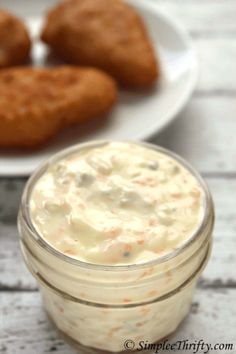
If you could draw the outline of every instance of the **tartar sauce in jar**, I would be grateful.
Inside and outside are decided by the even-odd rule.
[[[140,263],[165,255],[180,247],[192,234],[199,224],[203,214],[204,195],[198,181],[185,167],[171,157],[164,154],[133,143],[108,143],[101,147],[80,151],[57,162],[49,168],[37,182],[33,190],[30,203],[30,211],[32,220],[38,232],[49,244],[61,252],[71,257],[91,263],[116,265]]]
[[[38,282],[47,312],[59,330],[77,345],[80,353],[86,351],[80,345],[111,352],[125,351],[127,340],[135,344],[132,349],[138,348],[140,341],[153,343],[167,337],[176,330],[189,311],[196,283],[208,260],[211,248],[214,213],[212,199],[208,188],[200,176],[182,159],[169,151],[151,144],[126,142],[92,142],[75,146],[58,153],[38,169],[29,180],[24,191],[18,219],[21,249],[27,266]]]

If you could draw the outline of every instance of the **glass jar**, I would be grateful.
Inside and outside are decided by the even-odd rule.
[[[49,316],[61,332],[75,343],[109,352],[116,352],[137,348],[139,341],[143,340],[154,343],[168,336],[174,332],[188,313],[197,281],[208,260],[211,249],[211,239],[214,220],[214,212],[212,198],[206,185],[200,176],[181,158],[169,151],[151,144],[137,143],[143,146],[164,153],[176,160],[191,172],[198,181],[203,191],[204,197],[204,211],[202,219],[197,229],[183,245],[171,253],[146,263],[116,266],[106,266],[87,263],[72,258],[61,253],[48,244],[36,231],[30,217],[29,203],[32,189],[39,178],[44,174],[48,167],[57,161],[83,149],[89,149],[101,146],[108,142],[93,142],[74,146],[57,154],[37,170],[28,181],[23,194],[18,220],[21,247],[25,262],[31,272],[37,280],[44,300],[44,304]]]

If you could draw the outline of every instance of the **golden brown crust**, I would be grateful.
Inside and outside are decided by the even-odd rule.
[[[31,47],[31,41],[27,30],[23,22],[16,17],[4,10],[0,9],[0,68],[22,64],[28,59]]]
[[[42,34],[42,38],[56,53],[69,62],[76,64],[94,66],[98,67],[108,72],[118,80],[121,84],[136,87],[150,86],[154,83],[159,75],[159,70],[153,49],[151,44],[143,21],[133,8],[127,5],[121,0],[66,0],[51,10],[48,14]]]
[[[14,68],[0,71],[0,147],[32,147],[43,143],[56,134],[60,130],[66,126],[79,122],[86,121],[109,112],[115,103],[117,96],[117,91],[115,83],[107,74],[95,69],[64,66],[52,69]]]

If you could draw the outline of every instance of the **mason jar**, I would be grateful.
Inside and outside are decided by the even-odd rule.
[[[203,215],[197,228],[184,244],[170,253],[145,263],[124,265],[104,265],[88,263],[70,257],[60,252],[47,243],[36,230],[30,216],[30,203],[31,193],[39,178],[47,171],[48,167],[62,159],[83,149],[93,148],[101,146],[106,142],[102,141],[76,145],[57,154],[37,169],[26,185],[23,195],[18,218],[18,224],[21,248],[26,265],[37,281],[43,298],[45,308],[50,318],[63,335],[75,344],[98,349],[102,352],[119,352],[137,348],[140,341],[144,340],[153,343],[169,336],[174,332],[189,312],[194,291],[197,282],[209,258],[212,240],[212,232],[214,221],[214,212],[212,199],[208,187],[196,171],[185,161],[174,153],[154,145],[142,143],[137,144],[165,154],[176,160],[190,172],[197,180],[202,190],[204,198]]]

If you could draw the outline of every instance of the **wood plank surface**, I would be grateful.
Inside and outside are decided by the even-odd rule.
[[[3,306],[2,311],[2,318],[0,336],[0,353],[19,354],[45,354],[53,352],[60,354],[75,354],[75,351],[67,346],[49,322],[42,307],[40,296],[38,292],[23,293],[0,292],[0,301]],[[168,339],[173,343],[179,340],[197,341],[201,339],[212,345],[219,343],[230,343],[234,344],[234,350],[236,343],[235,338],[236,316],[235,303],[236,289],[213,290],[215,291],[197,289],[190,314],[176,334]],[[224,353],[235,353],[235,351],[223,351],[211,351],[208,353]],[[222,331],[226,324],[227,318],[227,332]],[[193,351],[182,351],[181,353],[189,354]],[[166,353],[165,351],[160,353]]]
[[[236,0],[152,0],[164,11],[182,24],[192,36],[196,52],[199,58],[199,77],[195,93],[177,120],[159,135],[153,137],[151,141],[174,151],[186,158],[201,172],[206,179],[212,192],[216,208],[216,220],[213,249],[210,261],[199,283],[190,315],[175,335],[171,338],[172,342],[186,339],[193,341],[201,339],[213,345],[217,343],[234,343],[234,350],[209,351],[209,353],[225,354],[236,353],[236,342],[235,338],[236,318],[235,304],[236,294],[236,236],[236,215],[235,211],[236,179],[236,72],[235,68],[236,58]],[[24,265],[20,252],[16,221],[21,195],[26,179],[14,179],[0,178],[0,354],[46,354],[54,352],[58,354],[75,354],[76,352],[65,343],[48,321],[45,313],[42,308],[40,295],[35,281]],[[58,0],[39,1],[24,0],[28,7],[22,6],[19,0],[0,0],[0,7],[6,7],[23,17],[31,16],[42,12]],[[182,353],[192,354],[191,350]]]
[[[233,0],[224,0],[224,3],[222,7],[222,0],[206,0],[202,1],[196,0],[182,0],[181,2],[174,0],[152,0],[153,2],[158,4],[161,9],[173,17],[185,26],[186,29],[191,33],[205,36],[212,35],[222,36],[236,31],[236,23],[235,19],[236,13],[236,2]]]
[[[222,34],[229,33],[236,30],[236,23],[235,19],[236,11],[236,4],[234,0],[223,0],[224,4],[222,6],[222,0],[206,0],[202,1],[196,0],[183,0],[179,1],[173,0],[152,0],[159,8],[175,18],[177,20],[185,26],[188,31],[200,34],[202,33],[205,36],[210,33]],[[12,1],[1,0],[0,4],[19,15],[25,17],[33,14],[42,13],[59,1],[55,0],[39,1],[36,2],[31,0],[24,0],[24,3],[27,3],[27,6],[22,7],[18,0],[10,0]]]
[[[236,73],[235,69],[236,55],[236,36],[234,35],[233,37],[221,38],[209,38],[205,39],[201,38],[195,40],[194,45],[196,49],[199,60],[200,66],[200,72],[199,79],[196,92],[198,93],[198,91],[205,93],[224,93],[235,94],[236,88]],[[235,17],[236,19],[236,12]]]
[[[212,97],[194,97],[187,105],[177,120],[172,123],[166,130],[152,139],[153,142],[172,150],[184,157],[190,162],[202,173],[207,175],[217,172],[224,173],[222,172],[236,173],[236,141],[235,137],[236,127],[236,109],[235,98],[214,96]]]

